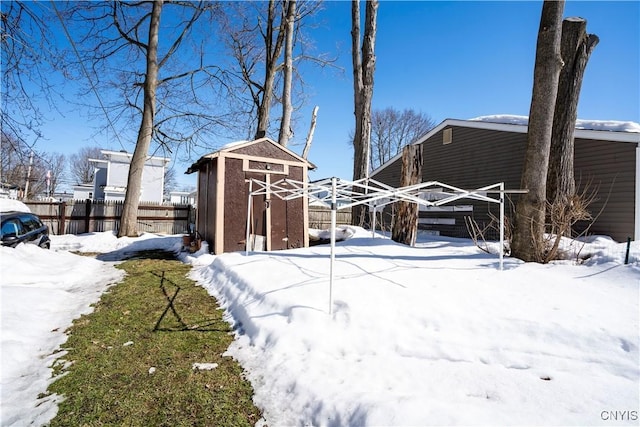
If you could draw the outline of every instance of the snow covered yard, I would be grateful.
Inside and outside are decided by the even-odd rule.
[[[194,260],[193,277],[221,301],[240,334],[229,351],[247,369],[256,393],[255,400],[270,425],[608,425],[614,413],[618,424],[638,425],[640,375],[638,346],[640,267],[638,263],[638,244],[634,244],[633,264],[626,266],[609,258],[624,247],[599,238],[583,249],[583,255],[598,247],[584,266],[561,263],[550,265],[527,264],[508,258],[503,272],[497,271],[497,256],[483,254],[467,240],[424,238],[414,249],[383,239],[371,239],[363,232],[338,245],[333,315],[329,317],[328,246],[260,254],[203,255]]]
[[[640,378],[638,329],[639,325],[640,243],[633,243],[630,265],[622,265],[624,246],[599,237],[585,244],[581,255],[591,255],[582,266],[568,262],[548,265],[527,264],[507,258],[504,272],[497,271],[497,256],[482,253],[467,240],[423,237],[416,248],[409,248],[358,230],[354,237],[337,245],[333,315],[329,316],[329,246],[268,253],[209,255],[204,252],[183,257],[193,265],[192,277],[218,297],[239,335],[228,352],[242,363],[255,389],[255,403],[262,408],[268,425],[598,425],[637,425]],[[135,250],[179,248],[180,236],[145,235],[138,239],[117,239],[109,232],[78,236],[52,236],[52,251],[21,245],[16,249],[0,248],[2,327],[1,425],[43,425],[55,415],[57,395],[38,399],[51,381],[51,363],[62,354],[51,355],[65,340],[64,330],[121,276],[111,263],[70,254],[68,250],[104,253],[99,258],[113,261]]]
[[[67,339],[65,332],[75,318],[92,311],[91,304],[97,302],[108,286],[121,280],[123,273],[110,264],[64,251],[47,250],[31,245],[20,244],[15,248],[0,247],[1,355],[2,362],[0,380],[1,393],[0,426],[10,426],[43,425],[56,415],[58,396],[50,396],[38,399],[39,394],[45,393],[52,380],[52,366],[57,358],[62,357],[65,353],[58,350]],[[51,236],[54,243],[57,236]]]

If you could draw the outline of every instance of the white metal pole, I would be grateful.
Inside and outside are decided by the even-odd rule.
[[[332,177],[331,182],[332,189],[331,200],[331,219],[330,242],[331,249],[330,252],[330,277],[329,300],[329,314],[332,315],[333,313],[333,299],[332,292],[334,276],[335,245],[336,235],[336,223],[337,199],[336,195],[337,181],[336,177]]]
[[[499,266],[501,272],[503,269],[503,262],[504,240],[504,186],[504,182],[501,182],[500,185],[500,236],[499,259]]]
[[[250,179],[249,184],[249,191],[247,207],[246,235],[245,254],[248,256],[250,244],[250,216],[252,204],[251,202],[252,200],[252,182]]]
[[[372,221],[372,238],[375,238],[376,222],[376,212],[377,208],[375,205],[369,210],[372,211],[372,215],[373,217],[371,223]]]
[[[28,195],[32,169],[33,159],[34,154],[33,151],[31,151],[26,179],[25,186],[24,194],[23,196],[23,200],[28,200]]]

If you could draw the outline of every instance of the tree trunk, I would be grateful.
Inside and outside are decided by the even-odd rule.
[[[560,71],[563,65],[560,50],[562,16],[564,7],[564,1],[544,0],[537,42],[532,98],[529,116],[527,144],[521,183],[521,188],[529,190],[519,200],[516,207],[515,226],[511,247],[512,255],[529,262],[541,262],[544,258],[544,243],[546,200],[546,182],[553,124],[554,107],[556,101]]]
[[[354,162],[353,179],[358,180],[369,176],[370,145],[371,133],[371,105],[373,94],[373,79],[375,68],[375,43],[378,0],[371,0],[366,2],[365,21],[365,28],[362,49],[360,53],[360,15],[359,0],[352,0],[352,51],[354,82],[354,111],[356,122],[354,138]],[[363,206],[357,206],[352,209],[352,224],[362,226],[364,223],[364,216],[366,211]]]
[[[303,159],[308,159],[308,155],[311,146],[316,125],[317,117],[317,113],[320,106],[315,106],[313,110],[312,115],[310,127],[305,144],[302,155]]]
[[[143,87],[144,97],[143,113],[136,144],[129,170],[127,188],[119,230],[118,237],[129,236],[134,237],[138,235],[137,224],[137,215],[141,192],[142,173],[149,149],[153,132],[157,83],[158,79],[158,60],[157,55],[160,18],[163,4],[163,0],[157,0],[153,2],[149,28],[149,38],[146,55],[146,73]]]
[[[277,69],[277,62],[281,52],[285,31],[278,31],[274,39],[276,8],[275,0],[269,0],[268,15],[266,26],[266,31],[264,36],[265,46],[265,74],[264,85],[262,89],[262,94],[261,103],[258,108],[258,122],[255,139],[261,138],[266,136],[269,126],[270,112]]]
[[[401,243],[412,246],[415,244],[418,226],[418,205],[414,203],[402,201],[397,203],[397,214],[392,235],[392,240]],[[401,179],[400,183],[401,187],[417,184],[422,181],[422,167],[423,163],[422,148],[422,144],[410,145],[403,148],[402,157]]]
[[[291,94],[293,67],[293,38],[296,10],[296,0],[288,0],[286,16],[286,25],[284,30],[286,34],[285,43],[283,87],[282,112],[282,118],[280,127],[278,143],[286,148],[292,135],[291,122],[292,109]]]
[[[560,74],[558,92],[555,106],[547,183],[547,199],[550,203],[559,202],[565,203],[569,198],[575,194],[574,161],[574,133],[577,116],[577,109],[582,82],[586,65],[591,54],[599,40],[597,36],[586,34],[586,21],[581,18],[566,18],[562,24],[561,52],[564,66]]]
[[[353,145],[354,145],[354,160],[353,181],[362,177],[361,171],[362,157],[361,153],[362,149],[360,146],[362,142],[362,125],[361,121],[363,105],[362,100],[363,85],[362,76],[362,59],[360,49],[360,5],[359,0],[352,0],[352,28],[351,32],[352,42],[352,58],[353,74],[354,96],[354,105],[355,125]]]

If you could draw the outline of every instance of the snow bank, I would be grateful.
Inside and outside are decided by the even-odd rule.
[[[23,202],[17,200],[11,199],[0,198],[0,212],[8,212],[12,211],[25,212],[32,212]]]
[[[43,425],[55,416],[59,397],[54,395],[37,400],[39,393],[45,393],[52,380],[52,362],[65,354],[58,351],[67,338],[65,332],[75,318],[92,310],[91,305],[99,300],[100,296],[109,285],[120,280],[123,273],[110,265],[96,260],[67,253],[42,249],[34,245],[21,244],[14,248],[0,247],[0,289],[2,302],[1,327],[2,366],[0,379],[2,408],[0,426]]]
[[[467,239],[425,238],[415,249],[383,239],[370,239],[361,233],[338,245],[333,315],[329,316],[328,246],[272,253],[226,254],[195,264],[192,276],[219,300],[238,334],[228,353],[243,364],[255,390],[254,402],[263,410],[268,425],[550,425],[585,425],[606,424],[602,413],[617,407],[637,411],[640,378],[638,324],[640,267],[637,260],[640,247],[634,244],[634,264],[625,266],[592,255],[589,266],[564,263],[553,265],[527,264],[508,258],[505,272],[497,271],[497,257],[479,252]]]

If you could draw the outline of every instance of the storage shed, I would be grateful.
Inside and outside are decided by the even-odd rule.
[[[589,208],[595,219],[592,223],[582,222],[575,225],[576,232],[583,232],[588,227],[588,233],[607,235],[618,241],[626,241],[628,236],[640,241],[640,125],[634,122],[588,121],[578,120],[574,134],[575,146],[574,166],[576,185],[581,189],[587,186],[597,192],[596,199]],[[527,116],[488,116],[470,120],[447,119],[414,143],[423,145],[423,182],[435,180],[466,189],[475,189],[494,182],[504,182],[507,189],[519,189],[527,139]],[[476,220],[481,226],[490,222],[488,213],[498,216],[497,208],[481,202],[466,202],[456,205],[434,209],[420,208],[419,227],[437,234],[456,237],[469,237],[464,217],[470,217]],[[397,155],[372,173],[372,178],[391,186],[399,186],[401,167],[401,156]],[[510,194],[509,199],[516,203],[518,195]]]
[[[252,141],[240,141],[229,144],[217,151],[202,157],[188,169],[187,173],[198,173],[196,230],[209,245],[214,254],[244,250],[246,243],[246,236],[249,189],[249,180],[254,179],[269,183],[286,178],[306,183],[308,179],[308,170],[316,168],[310,162],[268,138],[262,138]],[[285,201],[277,197],[271,197],[267,194],[253,196],[250,216],[250,247],[255,250],[278,250],[308,246],[308,201],[306,197]]]

